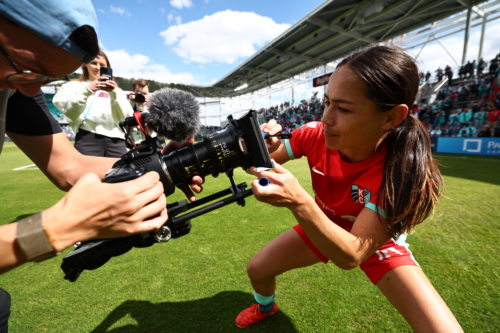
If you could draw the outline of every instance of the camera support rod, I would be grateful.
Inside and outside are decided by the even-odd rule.
[[[231,187],[213,194],[207,196],[199,200],[188,203],[186,199],[172,204],[167,204],[167,211],[170,218],[167,221],[161,228],[154,233],[154,239],[158,242],[167,242],[172,236],[171,229],[190,221],[190,219],[197,217],[232,203],[236,202],[243,207],[245,206],[245,198],[254,194],[251,189],[245,190],[247,185],[245,182],[235,185],[233,177],[233,169],[229,169],[226,173],[231,182]],[[175,217],[179,214],[213,201],[230,194],[233,194],[229,197],[207,205],[178,217]]]

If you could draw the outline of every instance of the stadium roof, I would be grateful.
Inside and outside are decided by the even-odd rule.
[[[486,1],[485,0],[329,0],[323,3],[228,74],[217,82],[210,86],[175,85],[180,88],[191,92],[197,96],[212,97],[231,97],[253,92],[318,67],[342,58],[357,49],[378,42],[384,42],[432,23],[449,17]],[[236,90],[242,86],[246,88]]]

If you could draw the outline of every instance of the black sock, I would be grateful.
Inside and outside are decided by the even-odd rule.
[[[274,305],[274,301],[272,301],[269,303],[264,305],[260,304],[259,305],[259,309],[262,313],[266,313],[271,311]]]

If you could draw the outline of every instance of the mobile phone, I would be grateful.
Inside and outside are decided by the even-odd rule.
[[[102,77],[106,77],[106,80],[112,80],[112,76],[113,76],[112,72],[112,68],[108,67],[100,67],[100,76]]]

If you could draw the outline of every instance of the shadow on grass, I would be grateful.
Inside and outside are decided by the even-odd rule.
[[[241,328],[236,327],[234,321],[238,313],[253,301],[253,295],[237,291],[225,291],[208,298],[184,302],[167,302],[154,304],[148,301],[140,301],[130,300],[123,303],[110,313],[104,321],[92,331],[92,333],[117,332],[234,332],[241,332]],[[279,310],[277,314],[246,330],[254,332],[297,332],[289,318]],[[110,327],[128,315],[137,321],[137,325],[130,324],[112,328]]]

